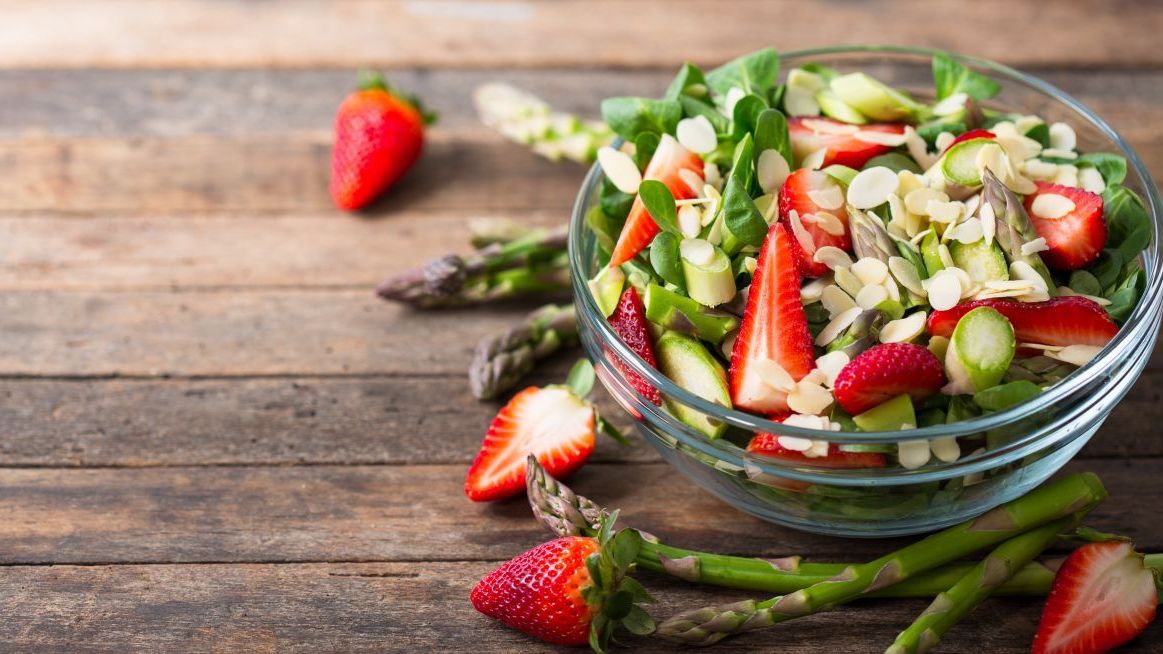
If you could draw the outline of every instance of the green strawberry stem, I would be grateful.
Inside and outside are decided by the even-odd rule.
[[[998,546],[947,590],[938,594],[931,604],[912,624],[899,634],[892,645],[887,649],[886,654],[913,654],[927,652],[938,644],[944,634],[967,614],[992,594],[1059,538],[1061,534],[1078,525],[1078,516],[1072,516],[1045,525],[1014,537]]]
[[[554,161],[564,159],[586,164],[593,163],[599,148],[610,143],[614,136],[612,131],[603,121],[588,121],[567,113],[555,111],[537,96],[507,84],[489,83],[477,88],[474,94],[474,101],[481,121],[511,140],[530,146],[534,152]]]
[[[479,249],[475,254],[464,257],[454,254],[446,255],[383,282],[376,291],[381,298],[424,309],[466,305],[533,295],[563,294],[570,288],[566,250],[567,228],[563,227],[537,230],[510,242],[495,242]]]
[[[850,566],[831,580],[763,601],[747,600],[720,607],[708,607],[685,612],[668,620],[659,626],[658,634],[676,641],[699,645],[712,644],[729,635],[772,626],[782,621],[813,614],[882,590],[924,572],[1052,521],[1088,511],[1106,497],[1106,492],[1098,478],[1090,472],[1067,476],[1047,484],[1016,500],[996,508],[979,517],[929,536],[913,544],[870,562]]]
[[[484,337],[477,345],[468,370],[469,384],[473,395],[479,399],[491,399],[514,387],[542,360],[565,348],[575,346],[578,340],[576,316],[573,305],[546,305],[529,314],[518,324],[501,333]]]

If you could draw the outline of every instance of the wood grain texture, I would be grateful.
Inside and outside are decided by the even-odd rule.
[[[462,493],[465,465],[405,466],[328,466],[102,469],[0,469],[0,564],[504,560],[544,540],[545,533],[522,498],[495,504],[472,504]],[[597,464],[587,466],[571,481],[572,488],[606,506],[622,508],[623,522],[648,531],[671,543],[700,550],[770,557],[802,553],[823,561],[872,558],[907,541],[857,541],[816,536],[770,525],[728,507],[662,463],[633,465]],[[1128,535],[1147,551],[1163,551],[1163,536],[1154,526],[1155,508],[1163,498],[1155,480],[1157,459],[1075,461],[1066,470],[1092,470],[1101,476],[1113,497],[1087,520],[1096,528]]]
[[[496,652],[552,652],[577,651],[550,647],[475,612],[466,598],[474,582],[493,568],[492,562],[438,563],[288,564],[7,567],[0,581],[0,648],[30,652],[196,651],[201,652],[362,652],[471,651]],[[714,651],[743,652],[761,650],[801,654],[824,652],[843,654],[879,651],[926,606],[925,600],[870,601],[795,621],[794,625],[753,633],[717,644]],[[959,646],[972,642],[974,650],[1002,654],[1027,652],[1039,618],[1039,603],[1021,599],[991,599],[954,628],[943,651],[970,651]],[[658,618],[695,606],[738,600],[738,592],[697,588],[651,575],[642,575],[659,601],[649,609]],[[1163,635],[1163,622],[1155,622],[1144,636],[1119,652],[1150,652]],[[658,639],[625,638],[635,652],[674,652],[674,647]]]
[[[810,10],[794,0],[732,2],[729,6],[708,0],[506,2],[341,0],[327,3],[170,0],[166,3],[120,0],[113,9],[80,0],[45,3],[6,3],[0,34],[0,60],[7,66],[31,67],[224,66],[509,66],[650,66],[688,59],[703,63],[717,62],[770,44],[784,50],[841,43],[898,43],[960,50],[1013,63],[1067,63],[1081,65],[1151,65],[1162,61],[1153,39],[1163,26],[1163,13],[1156,3],[1020,3],[986,0],[974,4],[974,29],[966,29],[966,7],[955,0],[881,0],[857,3],[831,1],[813,4]],[[1038,25],[1037,38],[1031,38],[1031,25]]]

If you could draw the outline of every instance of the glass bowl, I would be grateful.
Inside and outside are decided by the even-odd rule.
[[[585,215],[597,202],[601,171],[594,165],[583,183],[571,216],[569,255],[581,340],[605,388],[636,420],[638,429],[672,466],[728,504],[767,521],[811,532],[852,537],[881,537],[925,532],[956,524],[1024,494],[1056,472],[1085,445],[1138,378],[1153,350],[1161,311],[1159,228],[1163,208],[1158,191],[1140,158],[1108,124],[1069,95],[1042,80],[989,61],[960,56],[960,61],[1000,82],[1002,90],[989,106],[1069,123],[1077,132],[1079,152],[1115,151],[1128,159],[1127,185],[1143,196],[1153,221],[1153,239],[1141,259],[1149,279],[1143,297],[1117,336],[1089,363],[1030,402],[966,421],[905,431],[846,433],[791,427],[717,405],[680,388],[627,348],[602,316],[585,284],[599,271],[595,238],[585,225]],[[737,444],[757,432],[770,432],[840,443],[891,443],[951,436],[986,435],[991,447],[948,463],[935,460],[920,468],[837,469],[788,462],[750,454]],[[847,71],[861,70],[919,97],[931,96],[931,50],[880,46],[852,46],[790,52],[781,56],[782,72],[811,61]],[[711,440],[676,419],[665,407],[683,404],[727,425],[736,437]],[[628,384],[614,361],[615,357],[660,391],[665,400],[663,407],[653,405]]]

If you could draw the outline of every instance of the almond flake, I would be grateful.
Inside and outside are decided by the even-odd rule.
[[[846,251],[840,248],[832,246],[825,246],[818,249],[813,256],[813,261],[824,264],[829,268],[833,270],[840,268],[847,268],[853,265],[853,261]]]
[[[854,307],[843,312],[832,319],[821,331],[818,335],[815,341],[816,345],[821,346],[825,346],[834,340],[845,330],[852,325],[863,310],[858,307]]]
[[[1037,156],[1042,149],[1040,142],[1022,135],[998,137],[997,141],[1002,147],[1011,161],[1022,162]]]
[[[790,167],[787,161],[776,149],[765,149],[759,156],[756,170],[757,180],[761,188],[769,194],[779,190],[790,173]]]
[[[983,285],[986,289],[995,290],[1033,290],[1033,282],[1029,280],[1024,280],[1018,279],[1016,280],[986,280]]]
[[[677,218],[680,230],[684,237],[688,238],[694,238],[698,236],[702,226],[702,213],[697,207],[687,204],[679,207],[677,214]]]
[[[1021,289],[1017,290],[979,291],[972,296],[974,300],[1000,299],[1007,298],[1018,298],[1028,294],[1028,290]]]
[[[1068,124],[1061,122],[1057,122],[1050,125],[1049,130],[1049,140],[1051,149],[1057,150],[1072,151],[1076,148],[1077,142],[1077,138],[1075,132]]]
[[[882,285],[875,285],[873,286],[866,286],[862,288],[855,298],[857,306],[864,309],[871,309],[883,302],[889,299],[887,290]]]
[[[957,226],[954,238],[963,244],[970,244],[982,240],[984,233],[981,221],[977,218],[970,218]]]
[[[1080,171],[1077,167],[1071,164],[1063,164],[1058,167],[1058,171],[1052,181],[1056,184],[1072,187],[1079,187],[1080,183],[1079,178]]]
[[[1033,179],[1041,181],[1048,181],[1054,179],[1058,172],[1059,166],[1055,163],[1043,161],[1039,159],[1030,159],[1024,163],[1022,168],[1026,175]]]
[[[919,311],[902,318],[888,322],[882,329],[880,333],[880,342],[885,343],[896,343],[912,341],[925,331],[926,312]]]
[[[807,195],[811,201],[821,209],[829,211],[841,208],[844,204],[844,195],[839,184],[830,184],[822,189],[814,189],[807,191]]]
[[[784,107],[790,116],[818,116],[820,113],[820,106],[815,98],[815,92],[798,86],[789,85],[786,89],[783,99]]]
[[[947,269],[951,268],[955,266],[948,247],[944,243],[938,244],[938,254],[943,266]]]
[[[932,454],[942,461],[948,463],[957,461],[961,455],[960,446],[955,436],[949,436],[932,439],[929,444]]]
[[[836,268],[834,272],[835,281],[843,290],[854,297],[859,293],[863,286],[859,279],[849,269],[843,268]]]
[[[770,192],[759,196],[754,201],[756,207],[759,211],[768,225],[771,225],[774,221],[776,213],[778,209],[778,202],[775,194]]]
[[[802,452],[807,451],[812,446],[812,440],[799,437],[780,435],[778,439],[780,446],[788,450]]]
[[[1078,158],[1078,154],[1076,152],[1054,148],[1048,148],[1043,150],[1041,154],[1047,157],[1064,159],[1073,160]]]
[[[1028,343],[1023,342],[1017,346],[1023,348],[1038,349],[1050,352],[1056,352],[1062,350],[1064,346],[1057,346],[1030,342]]]
[[[826,354],[816,359],[816,369],[822,371],[825,376],[824,386],[830,387],[834,386],[835,380],[839,373],[850,361],[849,357],[843,350],[837,350]]]
[[[817,134],[826,135],[843,135],[856,134],[859,130],[858,126],[845,123],[836,122],[829,120],[820,120],[806,119],[801,122],[802,126],[807,128]]]
[[[1034,201],[1031,205],[1031,211],[1039,218],[1052,220],[1061,218],[1067,215],[1076,208],[1075,204],[1069,197],[1054,193],[1044,193],[1035,197]]]
[[[914,250],[917,250],[919,245],[929,234],[934,232],[933,228],[928,228],[918,233],[909,239],[909,243],[912,245]]]
[[[938,134],[935,140],[935,145],[938,152],[944,152],[955,141],[956,137],[951,132],[943,131]]]
[[[812,170],[819,169],[822,165],[827,153],[827,148],[821,148],[805,156],[801,163],[801,167]]]
[[[911,126],[906,126],[905,131],[907,149],[909,154],[920,167],[927,170],[936,162],[937,158],[929,153],[927,144],[923,138],[921,138]]]
[[[949,310],[959,302],[962,292],[962,285],[957,275],[951,272],[948,268],[937,272],[930,280],[927,290],[930,305],[936,310]]]
[[[717,146],[717,137],[714,128],[706,116],[700,115],[693,118],[685,118],[679,121],[676,128],[676,137],[681,145],[698,154],[704,154],[714,151]]]
[[[830,318],[834,318],[843,313],[855,307],[856,304],[852,297],[838,286],[833,284],[825,287],[822,291],[820,297],[820,301],[822,305],[828,312]]]
[[[821,300],[824,289],[831,285],[831,280],[827,277],[821,277],[810,281],[801,287],[801,302],[806,305],[815,303]]]
[[[981,171],[989,170],[1003,182],[1009,177],[1009,167],[1004,149],[999,145],[995,143],[990,143],[981,147],[978,151],[975,160],[976,167]]]
[[[787,397],[788,408],[797,413],[812,415],[820,415],[832,405],[833,401],[832,394],[821,386],[805,381],[800,381]]]
[[[885,280],[888,274],[888,266],[883,262],[878,259],[870,257],[864,257],[855,262],[850,269],[865,286],[882,284]]]
[[[872,144],[893,147],[897,147],[904,144],[907,139],[906,134],[902,133],[868,130],[859,130],[852,135],[856,140]]]
[[[917,469],[925,465],[930,460],[930,447],[928,441],[922,440],[916,440],[912,441],[906,441],[898,443],[898,459],[901,466],[907,469]]]
[[[686,238],[680,242],[680,254],[683,259],[693,264],[700,266],[704,266],[710,264],[714,259],[716,251],[714,246],[706,240],[695,238]]]
[[[693,192],[701,197],[706,197],[703,191],[706,184],[703,178],[693,171],[685,168],[680,168],[678,172],[679,179]]]
[[[889,210],[890,219],[889,226],[898,226],[903,232],[907,233],[908,215],[903,203],[898,194],[894,193],[889,195],[887,199]]]
[[[899,187],[899,179],[896,173],[887,167],[877,166],[859,172],[852,180],[848,188],[847,195],[848,202],[859,209],[869,209],[885,203],[890,195],[894,193]]]
[[[889,299],[894,302],[901,302],[901,295],[900,288],[896,282],[890,277],[884,281],[883,286],[887,291]]]
[[[825,373],[817,368],[814,368],[800,381],[822,386],[826,381],[826,377]]]
[[[703,176],[707,184],[709,184],[717,189],[721,187],[724,181],[717,165],[711,162],[704,162]]]
[[[924,213],[929,216],[931,221],[949,224],[955,224],[965,213],[965,205],[957,201],[943,201],[935,199],[931,199],[926,203]]]
[[[738,336],[738,329],[727,334],[720,346],[720,351],[727,360],[730,360],[732,356],[735,342]]]
[[[642,180],[641,174],[633,160],[625,153],[608,146],[604,146],[598,150],[597,159],[605,175],[621,192],[635,195]]]
[[[1078,178],[1081,188],[1089,192],[1097,194],[1102,194],[1105,189],[1105,182],[1101,174],[1097,169],[1088,166],[1079,170]]]
[[[991,245],[996,235],[996,216],[992,204],[988,202],[982,202],[979,212],[979,219],[982,229],[982,235],[986,245]]]
[[[1095,358],[1102,349],[1100,346],[1080,345],[1070,345],[1057,352],[1047,352],[1048,356],[1080,367],[1085,365]]]
[[[905,207],[910,213],[926,216],[928,215],[928,206],[931,201],[944,202],[949,202],[948,196],[938,191],[923,187],[908,192],[903,198]]]
[[[783,419],[782,424],[790,426],[808,429],[814,429],[827,430],[829,421],[817,415],[807,415],[794,413]]]
[[[818,458],[828,456],[829,442],[822,440],[812,440],[812,446],[803,454],[809,458]]]
[[[733,86],[726,92],[724,99],[724,105],[725,113],[728,117],[732,117],[733,115],[734,108],[737,102],[746,96],[746,92],[741,88]]]
[[[834,236],[841,236],[845,234],[846,230],[844,225],[837,216],[826,212],[819,212],[815,214],[816,224],[825,232]]]
[[[792,228],[793,235],[799,243],[805,254],[814,256],[816,248],[815,244],[810,235],[804,227],[799,213],[795,210],[791,210],[788,214],[788,221]]]
[[[910,291],[919,295],[926,295],[919,274],[915,265],[903,257],[894,256],[889,258],[888,267],[894,278],[903,286]]]
[[[795,388],[796,382],[788,372],[779,364],[775,361],[770,359],[761,359],[755,362],[755,372],[762,382],[773,389],[786,393]]]
[[[1045,121],[1039,117],[1034,115],[1024,115],[1016,118],[1013,122],[1016,132],[1023,134],[1027,134],[1030,130],[1039,125],[1044,124]]]
[[[959,92],[951,95],[938,102],[933,106],[932,111],[935,115],[942,116],[952,115],[958,113],[964,108],[968,98],[967,93]]]
[[[1041,237],[1022,244],[1020,251],[1023,256],[1030,256],[1036,253],[1049,250],[1049,248],[1045,238]]]

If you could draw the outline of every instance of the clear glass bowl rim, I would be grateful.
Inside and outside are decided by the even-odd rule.
[[[595,163],[584,179],[572,211],[568,251],[575,303],[596,331],[603,347],[609,349],[630,368],[667,396],[724,422],[756,432],[777,432],[785,435],[843,443],[890,443],[955,436],[995,429],[1031,416],[1070,397],[1075,390],[1108,375],[1115,365],[1128,356],[1136,344],[1133,337],[1142,338],[1142,347],[1154,342],[1155,319],[1145,320],[1159,301],[1163,288],[1163,269],[1160,265],[1160,224],[1163,220],[1163,205],[1158,188],[1145,165],[1128,143],[1104,120],[1072,96],[1043,80],[989,60],[928,48],[882,45],[852,45],[790,51],[779,54],[782,62],[834,55],[890,53],[930,58],[936,54],[949,54],[963,63],[1032,88],[1079,114],[1116,146],[1140,181],[1152,222],[1152,239],[1145,254],[1148,282],[1140,301],[1115,338],[1090,362],[1034,399],[1002,411],[955,423],[901,431],[860,432],[858,436],[845,436],[841,433],[784,425],[738,410],[725,408],[683,389],[649,365],[623,343],[602,315],[586,286],[586,276],[577,243],[586,236],[585,213],[594,190],[601,178],[601,168]]]

